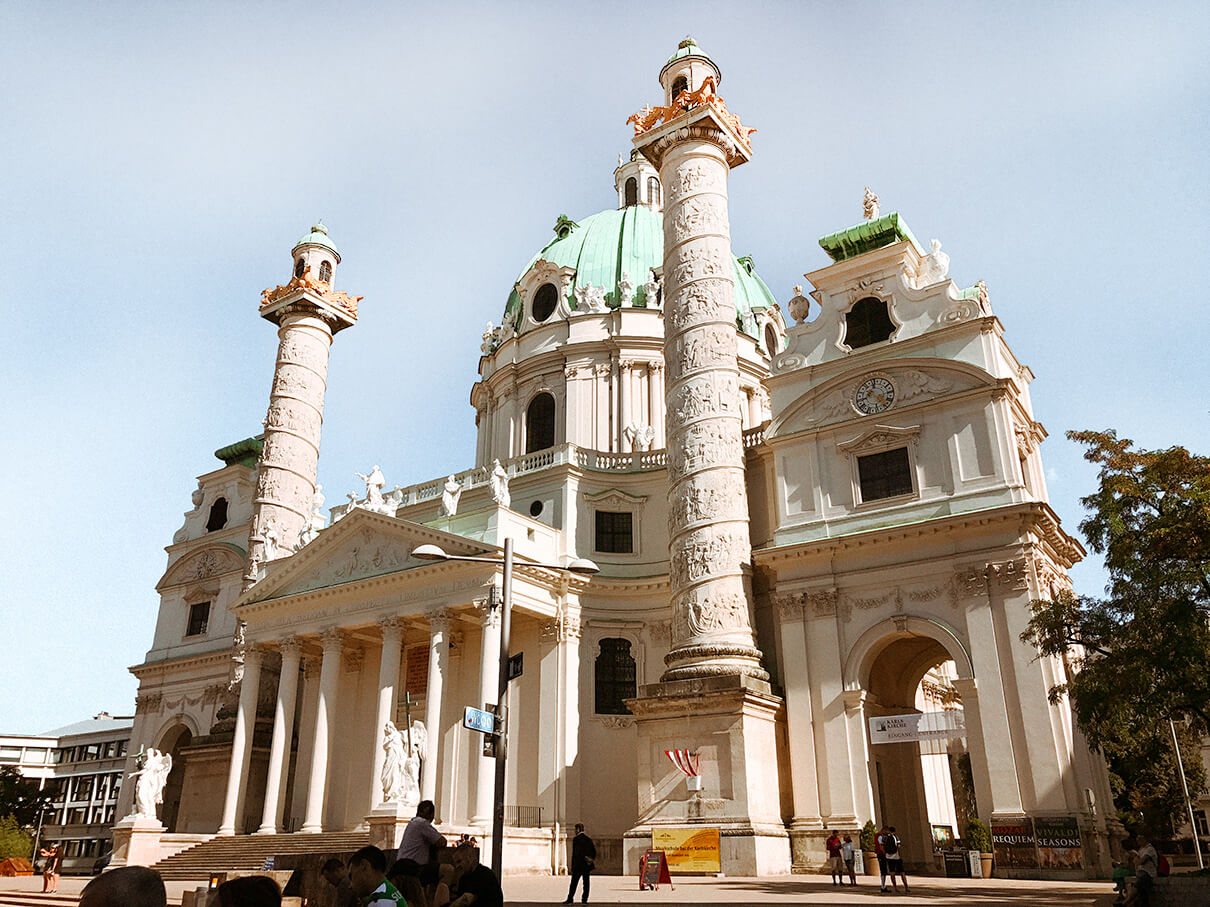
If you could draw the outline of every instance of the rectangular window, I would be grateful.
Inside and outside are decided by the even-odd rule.
[[[112,780],[109,795],[110,799],[116,799],[120,793],[122,782],[122,776],[119,774],[112,776]]]
[[[13,763],[17,763],[21,761],[22,749],[19,747],[0,747],[0,762]]]
[[[633,514],[629,512],[614,512],[597,510],[595,514],[595,550],[604,553],[633,553]]]
[[[74,793],[73,800],[78,801],[86,801],[91,799],[94,781],[93,777],[90,776],[77,779]]]
[[[127,754],[128,739],[118,740],[116,756],[121,758]]]
[[[116,742],[112,741],[104,743],[102,754],[102,758],[113,758],[116,751]]]
[[[210,606],[210,602],[201,602],[190,605],[188,624],[186,635],[191,636],[202,635],[207,632]]]
[[[910,494],[913,492],[910,461],[906,447],[863,456],[858,456],[857,461],[861,499],[863,503]]]
[[[84,752],[82,758],[88,760],[94,760],[100,758],[101,748],[100,743],[92,743],[94,744],[89,744],[84,748]]]

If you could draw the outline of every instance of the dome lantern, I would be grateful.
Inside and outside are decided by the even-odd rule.
[[[700,90],[707,78],[712,78],[716,89],[721,83],[721,71],[711,58],[700,48],[692,37],[687,36],[679,44],[676,52],[669,58],[660,72],[659,79],[665,91],[665,106],[671,106],[676,97],[683,91],[695,92]]]
[[[335,270],[341,259],[337,250],[328,235],[326,226],[321,221],[313,225],[309,233],[301,238],[292,249],[293,267],[293,276],[300,279],[309,269],[311,279],[320,280],[331,286],[334,280]]]
[[[656,168],[644,157],[632,150],[629,155],[619,155],[618,165],[614,172],[619,210],[636,205],[642,205],[658,213],[663,211],[662,190]]]

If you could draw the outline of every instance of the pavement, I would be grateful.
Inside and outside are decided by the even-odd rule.
[[[592,879],[590,904],[646,904],[699,906],[709,904],[748,905],[783,904],[840,905],[970,905],[980,907],[1107,907],[1115,901],[1110,882],[1056,882],[994,879],[980,880],[923,877],[909,880],[911,891],[880,893],[876,878],[860,877],[858,886],[834,887],[826,875],[795,875],[757,878],[683,877],[654,891],[638,891],[636,876],[596,876]],[[506,903],[515,907],[558,904],[566,897],[569,880],[566,876],[508,876],[503,884]],[[0,878],[0,904],[5,904],[5,892],[41,892],[41,877]],[[77,896],[89,879],[65,876],[60,883],[60,895]],[[179,903],[181,892],[197,885],[170,881],[167,885],[170,902]]]

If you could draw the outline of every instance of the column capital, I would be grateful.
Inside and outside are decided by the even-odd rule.
[[[500,627],[502,607],[493,607],[492,597],[479,599],[474,602],[474,606],[479,616],[482,626],[486,629],[492,629]]]
[[[342,648],[345,636],[344,632],[338,628],[328,628],[320,633],[320,637],[323,649],[325,654],[331,651],[338,653]]]
[[[430,633],[438,633],[447,634],[451,628],[452,622],[452,614],[449,609],[443,608],[434,608],[426,612],[430,625]]]
[[[402,618],[398,616],[384,616],[378,618],[376,622],[382,634],[384,642],[393,637],[397,641],[401,639],[405,624]]]
[[[863,707],[868,695],[866,690],[859,688],[845,689],[842,694],[846,712],[851,713],[859,711]]]
[[[278,644],[279,650],[283,658],[290,657],[296,658],[300,656],[302,647],[302,641],[297,635],[290,635],[279,639]]]

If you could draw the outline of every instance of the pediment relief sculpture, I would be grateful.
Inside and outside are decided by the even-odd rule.
[[[241,570],[244,566],[244,558],[242,552],[237,553],[234,547],[224,543],[210,546],[186,556],[174,564],[165,574],[158,585],[157,589],[194,582]]]

